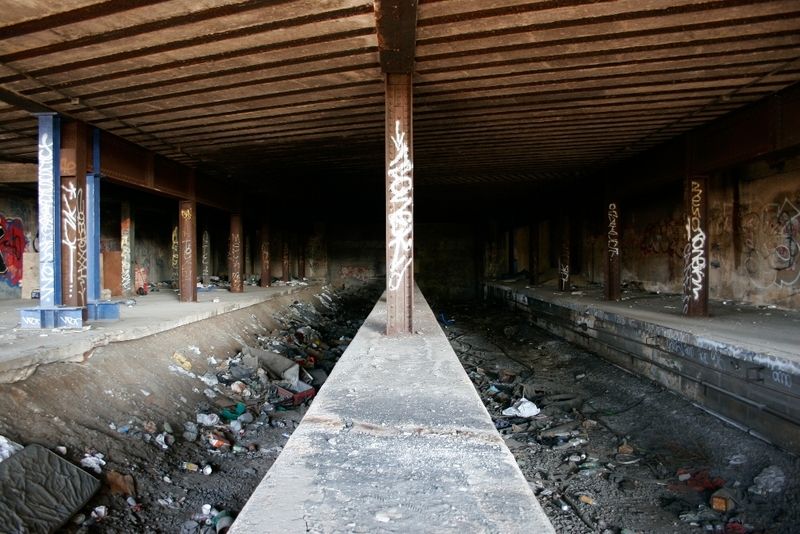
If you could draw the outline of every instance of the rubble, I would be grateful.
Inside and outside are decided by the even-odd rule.
[[[773,447],[720,422],[655,383],[624,374],[603,360],[527,324],[523,317],[496,309],[475,313],[465,308],[462,313],[449,312],[445,331],[500,432],[558,533],[640,533],[715,532],[739,534],[763,532],[800,533],[800,509],[794,504],[800,500],[800,462]],[[526,400],[541,411],[528,418],[518,409]]]
[[[75,514],[75,522],[66,531],[84,531],[89,527],[107,531],[139,532],[146,531],[225,532],[235,516],[301,420],[310,402],[344,351],[379,294],[370,288],[362,294],[342,295],[326,289],[311,303],[299,300],[273,314],[273,326],[243,338],[239,351],[225,356],[204,351],[192,343],[163,352],[159,360],[164,373],[185,384],[183,391],[193,391],[195,396],[174,394],[169,400],[170,390],[150,383],[137,383],[127,398],[128,413],[103,422],[104,436],[93,434],[95,442],[83,444],[86,453],[79,458],[69,457],[66,447],[60,452],[74,463],[101,476],[104,483],[100,493]],[[0,453],[12,450],[11,441],[0,440]],[[201,514],[193,513],[207,503]],[[171,405],[178,409],[162,408]]]

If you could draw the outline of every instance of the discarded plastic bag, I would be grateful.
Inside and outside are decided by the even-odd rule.
[[[17,452],[23,449],[21,445],[8,439],[1,435],[0,436],[0,462],[1,462]]]
[[[781,468],[773,464],[761,471],[761,473],[754,478],[754,485],[748,488],[748,492],[758,495],[764,496],[781,492],[784,486],[786,478],[785,474]]]
[[[502,414],[508,416],[526,417],[527,418],[532,417],[540,413],[540,410],[535,403],[532,402],[523,397],[512,405],[512,406],[503,410]]]

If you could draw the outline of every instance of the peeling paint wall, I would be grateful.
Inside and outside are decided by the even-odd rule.
[[[29,197],[12,194],[3,194],[0,198],[0,299],[21,299],[21,289],[23,274],[23,256],[25,252],[37,252],[36,247],[38,240],[38,219],[37,200],[33,195]]]

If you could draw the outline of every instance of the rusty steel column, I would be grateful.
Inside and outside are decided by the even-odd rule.
[[[229,269],[230,292],[237,293],[243,292],[243,281],[242,277],[243,263],[242,230],[242,219],[240,214],[235,213],[230,216],[229,262]]]
[[[507,247],[508,256],[507,260],[508,266],[507,272],[512,275],[516,273],[515,262],[516,262],[515,253],[515,233],[513,225],[509,224],[508,228],[508,232]]]
[[[387,335],[412,333],[413,293],[414,288],[413,253],[413,148],[412,75],[387,73],[385,78],[386,100],[385,155],[386,177],[386,218]]]
[[[270,287],[271,283],[270,249],[269,230],[269,226],[266,221],[262,223],[260,238],[261,275],[260,287]]]
[[[192,200],[180,200],[179,206],[179,301],[184,302],[197,302],[197,271],[196,238],[196,203]]]
[[[88,167],[87,153],[88,148],[86,124],[72,122],[62,125],[61,138],[61,156],[60,160],[61,180],[61,277],[62,305],[86,307],[87,301],[87,282],[88,268],[87,245],[86,206],[85,190]]]
[[[201,270],[202,284],[207,287],[210,283],[210,256],[211,252],[210,247],[210,236],[208,231],[204,230],[202,234]]]
[[[708,283],[708,229],[707,210],[708,206],[707,177],[703,176],[688,176],[685,182],[686,229],[687,239],[684,250],[684,273],[683,314],[689,316],[708,316],[708,300],[709,296]]]
[[[306,241],[302,232],[299,236],[298,255],[298,278],[301,280],[306,277],[306,266],[305,247]]]
[[[290,268],[289,245],[288,239],[285,232],[282,237],[283,244],[282,251],[282,282],[288,282],[290,278],[289,270]]]
[[[539,283],[538,272],[539,274],[539,249],[540,245],[539,238],[539,226],[538,221],[531,221],[529,225],[529,244],[528,257],[529,285],[535,285]]]
[[[559,259],[559,276],[558,287],[559,291],[568,291],[570,287],[570,222],[568,217],[563,216],[560,221],[560,237],[561,245]]]
[[[135,232],[135,224],[134,219],[129,201],[122,201],[121,206],[120,243],[121,251],[121,286],[123,295],[128,296],[133,295],[135,291],[133,269],[133,256]]]
[[[604,295],[606,300],[618,301],[621,297],[620,270],[620,241],[621,237],[620,233],[619,210],[619,203],[612,201],[607,204],[607,245],[604,264],[605,276],[605,282]]]

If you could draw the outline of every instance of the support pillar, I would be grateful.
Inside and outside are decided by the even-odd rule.
[[[62,307],[61,262],[61,218],[60,121],[56,114],[40,114],[38,120],[38,194],[40,285],[39,289],[40,305],[35,308],[25,308],[20,310],[20,324],[22,328],[73,328],[82,326],[82,309],[75,307]]]
[[[123,201],[121,205],[121,284],[123,295],[130,296],[134,293],[133,280],[133,247],[135,236],[135,225],[129,201]]]
[[[683,314],[689,316],[708,316],[708,300],[709,296],[708,285],[708,228],[707,211],[708,207],[707,176],[689,176],[685,181],[685,191],[686,227],[687,241],[684,251],[684,277]]]
[[[559,259],[559,276],[558,287],[559,291],[568,291],[570,288],[570,230],[569,217],[563,216],[560,222],[560,237],[561,245]]]
[[[301,280],[305,279],[306,275],[306,263],[305,250],[306,242],[305,237],[302,232],[299,237],[298,252],[298,278]]]
[[[179,205],[179,301],[184,302],[197,302],[197,266],[196,249],[196,202],[192,200],[180,200]]]
[[[612,201],[607,204],[607,245],[604,264],[605,276],[605,282],[604,295],[606,300],[617,301],[621,299],[620,264],[620,240],[621,238],[619,224],[619,203]]]
[[[385,77],[386,103],[385,153],[386,177],[386,217],[387,313],[387,335],[412,333],[413,293],[414,289],[413,262],[413,140],[412,75],[387,73]]]
[[[282,282],[288,282],[290,278],[289,270],[290,266],[289,255],[289,245],[287,237],[285,232],[283,236],[282,269]]]
[[[271,287],[271,277],[272,279],[270,260],[270,251],[269,226],[266,221],[262,223],[260,238],[261,273],[261,278],[260,287]]]
[[[538,272],[539,274],[539,249],[540,245],[539,236],[539,226],[538,221],[531,221],[529,225],[529,242],[528,257],[529,285],[537,285],[539,282]]]
[[[508,274],[512,275],[516,273],[515,242],[515,231],[513,225],[508,225],[507,247],[508,257],[507,261],[508,265]]]
[[[100,168],[100,131],[95,128],[92,132],[92,172],[86,174],[86,229],[87,233],[86,244],[87,272],[87,307],[89,320],[115,320],[120,318],[119,303],[111,300],[101,301],[100,250],[101,225],[100,220],[100,183],[101,179]]]
[[[92,133],[93,158],[92,165],[92,173],[86,174],[86,213],[87,245],[86,249],[87,261],[87,298],[89,302],[95,302],[99,300],[101,295],[100,266],[100,239],[101,235],[100,224],[100,132],[97,128]]]
[[[86,175],[88,170],[87,153],[87,129],[83,123],[71,122],[62,126],[62,144],[60,156],[61,184],[60,198],[61,202],[61,263],[62,303],[67,306],[78,307],[85,307],[87,303],[87,238],[86,215]]]
[[[243,263],[242,230],[242,223],[241,214],[231,214],[230,223],[229,254],[229,268],[230,292],[237,293],[243,292],[243,281],[242,277]]]
[[[178,225],[175,225],[172,230],[171,239],[171,279],[173,287],[179,287],[179,230]]]
[[[52,308],[61,304],[61,259],[60,192],[61,188],[60,171],[60,119],[54,113],[38,116],[39,139],[38,154],[38,187],[40,290],[40,308]]]
[[[202,284],[207,287],[211,283],[210,274],[210,236],[208,231],[204,230],[202,234],[201,270]]]

